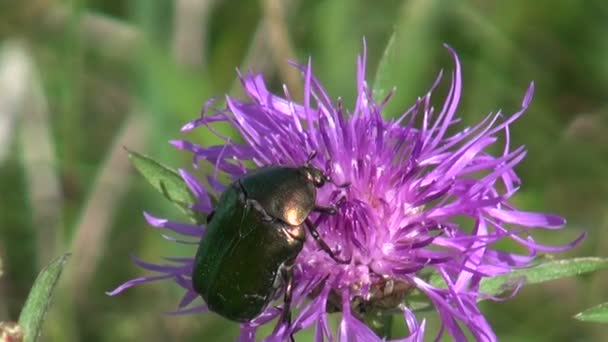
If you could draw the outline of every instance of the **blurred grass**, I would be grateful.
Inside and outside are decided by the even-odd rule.
[[[536,94],[530,110],[512,129],[512,143],[528,146],[528,158],[517,168],[525,184],[515,202],[531,210],[556,211],[568,217],[570,230],[537,238],[550,243],[565,242],[583,228],[590,233],[585,245],[567,254],[605,256],[608,249],[608,181],[608,100],[608,7],[603,0],[580,2],[564,0],[460,1],[355,1],[341,0],[283,1],[282,16],[272,17],[275,25],[266,25],[269,15],[265,2],[171,0],[155,1],[82,0],[76,1],[29,0],[0,5],[0,50],[8,47],[7,41],[19,40],[34,64],[47,107],[55,164],[50,166],[60,187],[59,210],[49,217],[38,215],[46,203],[34,200],[26,172],[41,172],[40,164],[23,162],[23,139],[37,139],[23,130],[31,116],[19,110],[11,127],[21,139],[0,140],[9,147],[9,154],[0,164],[0,251],[5,273],[0,283],[0,321],[15,320],[38,270],[52,257],[66,252],[79,232],[86,231],[97,217],[107,217],[100,240],[83,237],[85,245],[100,251],[99,259],[82,265],[75,254],[68,268],[86,268],[93,276],[72,293],[77,277],[65,276],[43,333],[48,341],[209,340],[232,340],[237,334],[236,326],[212,315],[169,317],[161,313],[174,308],[180,293],[175,285],[151,284],[110,299],[103,293],[126,279],[141,275],[142,271],[126,261],[132,254],[157,261],[160,255],[191,255],[192,251],[166,242],[144,224],[141,210],[180,219],[180,214],[131,172],[118,171],[101,192],[92,191],[111,160],[120,145],[132,114],[147,124],[133,127],[142,135],[130,144],[145,144],[143,151],[176,168],[191,164],[186,154],[176,153],[165,141],[179,137],[179,127],[196,115],[209,96],[235,92],[235,68],[263,71],[275,90],[290,79],[277,56],[291,55],[303,63],[312,55],[314,68],[334,99],[342,95],[348,108],[355,96],[355,59],[365,35],[368,47],[368,81],[372,78],[384,47],[394,29],[398,34],[400,70],[393,75],[397,91],[385,114],[395,115],[427,90],[440,68],[451,70],[452,65],[442,43],[449,43],[460,54],[464,75],[463,103],[459,112],[468,123],[502,107],[507,114],[517,109],[529,81],[536,81]],[[503,341],[599,341],[608,339],[608,327],[571,320],[571,315],[608,299],[608,278],[605,273],[525,288],[516,299],[503,303],[484,303],[484,310]],[[183,20],[175,12],[176,3],[207,8],[192,25],[191,37],[204,40],[182,45],[177,52],[175,26]],[[94,195],[116,204],[110,207],[94,207]],[[36,242],[52,228],[59,241]],[[200,63],[183,63],[178,56],[203,56]],[[213,139],[194,131],[186,136],[204,142]],[[112,191],[112,184],[125,184],[125,192]],[[268,37],[283,37],[289,39],[282,45]],[[82,222],[85,210],[91,211],[91,221]],[[266,32],[277,27],[285,32]],[[430,326],[437,327],[432,313]]]

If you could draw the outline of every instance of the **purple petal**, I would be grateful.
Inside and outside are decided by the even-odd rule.
[[[111,297],[119,294],[125,290],[131,287],[139,285],[144,283],[171,278],[174,275],[162,275],[160,276],[155,276],[139,277],[128,281],[122,284],[118,287],[113,290],[105,293]]]
[[[197,207],[208,213],[212,210],[212,207],[209,195],[205,188],[187,171],[180,168],[178,171],[184,181],[196,197],[198,201]]]
[[[180,234],[188,236],[199,237],[203,236],[204,230],[201,226],[179,223],[160,218],[155,217],[148,213],[144,211],[144,216],[147,221],[151,226],[159,228],[165,228]]]
[[[485,211],[491,216],[503,222],[530,227],[539,227],[551,229],[557,229],[563,227],[567,223],[565,219],[557,215],[541,213],[521,211],[505,210],[490,208],[486,208]]]
[[[179,315],[196,314],[209,312],[208,306],[203,304],[203,305],[196,306],[191,308],[181,309],[173,311],[169,311],[165,313],[168,315],[176,316]]]

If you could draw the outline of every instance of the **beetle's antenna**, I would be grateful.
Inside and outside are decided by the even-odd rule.
[[[309,154],[309,155],[305,164],[307,166],[311,166],[311,163],[313,159],[317,156],[318,152],[315,150]]]

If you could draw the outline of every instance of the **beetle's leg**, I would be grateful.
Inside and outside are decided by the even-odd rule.
[[[337,212],[337,207],[341,205],[346,199],[345,196],[341,196],[337,201],[330,205],[326,207],[316,205],[313,209],[313,211],[325,214],[331,215],[335,215]]]
[[[212,219],[215,212],[214,210],[212,211],[207,215],[206,219],[206,223],[209,224],[211,220]]]
[[[280,319],[280,322],[284,322],[287,326],[290,330],[292,321],[291,312],[291,305],[293,290],[293,271],[294,259],[284,264],[280,271],[283,283],[285,284],[284,297],[284,303]],[[290,334],[290,341],[293,342],[295,341],[293,336],[294,335]]]
[[[350,186],[351,184],[351,182],[344,182],[346,183],[338,184],[333,184],[337,187],[340,188],[346,188]]]
[[[320,236],[313,222],[308,218],[304,221],[310,233],[321,248],[325,252],[335,261],[342,264],[349,264],[351,261],[351,259],[345,260],[338,258],[324,240]]]
[[[337,213],[337,210],[335,206],[321,207],[323,206],[315,206],[313,209],[313,211],[323,213],[323,214],[334,215]]]

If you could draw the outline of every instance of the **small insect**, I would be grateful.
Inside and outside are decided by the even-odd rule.
[[[360,296],[354,296],[351,300],[350,305],[353,314],[363,320],[371,314],[391,312],[398,313],[403,311],[399,308],[404,302],[406,298],[415,288],[414,284],[408,281],[399,279],[394,279],[387,277],[382,277],[371,284],[368,294],[364,297]],[[340,294],[333,289],[329,294],[327,305],[327,313],[341,312],[342,308],[342,299]]]
[[[291,323],[290,307],[293,288],[293,265],[304,244],[308,230],[321,249],[338,263],[351,263],[337,257],[319,234],[309,216],[312,211],[332,215],[336,214],[335,206],[323,207],[316,205],[316,190],[332,180],[321,170],[312,166],[311,161],[317,153],[312,153],[303,167],[274,166],[259,168],[234,181],[222,194],[214,210],[207,218],[207,232],[200,242],[194,263],[192,278],[194,290],[204,299],[210,310],[228,319],[239,322],[251,321],[261,313],[274,297],[281,285],[284,289],[284,303],[281,318],[287,325]],[[345,184],[337,187],[349,186]]]

